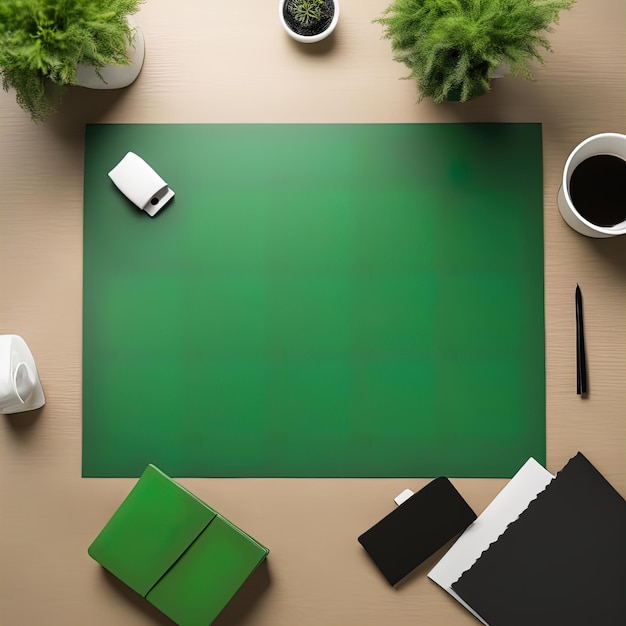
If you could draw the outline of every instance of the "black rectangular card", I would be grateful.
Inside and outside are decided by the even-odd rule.
[[[476,515],[449,480],[442,476],[432,481],[371,528],[357,538],[391,585],[396,584],[416,567],[462,531],[476,519]]]

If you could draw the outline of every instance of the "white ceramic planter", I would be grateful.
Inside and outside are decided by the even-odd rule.
[[[295,40],[301,43],[316,43],[328,37],[334,30],[338,22],[340,13],[338,0],[333,0],[334,6],[334,14],[331,22],[327,29],[317,35],[311,36],[303,36],[293,31],[286,22],[284,16],[284,5],[289,0],[279,0],[279,18],[281,23],[287,34]]]
[[[117,89],[126,87],[134,82],[140,73],[143,65],[145,53],[145,42],[143,32],[130,16],[127,21],[134,31],[133,41],[126,47],[130,60],[130,65],[112,65],[105,67],[100,70],[101,79],[96,72],[94,67],[79,64],[77,68],[77,85],[83,87],[94,89]]]

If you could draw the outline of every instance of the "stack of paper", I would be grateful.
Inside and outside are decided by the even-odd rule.
[[[554,478],[533,460],[529,460],[430,573],[429,577],[451,594],[488,626],[536,626],[560,624],[587,626],[591,624],[623,626],[626,614],[626,501],[582,454],[578,453]]]

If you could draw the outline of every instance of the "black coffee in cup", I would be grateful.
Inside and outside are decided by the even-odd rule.
[[[622,223],[626,220],[626,161],[618,156],[601,154],[592,156],[581,162],[573,171],[570,179],[569,192],[571,200],[578,213],[590,222],[598,226],[609,227]]]

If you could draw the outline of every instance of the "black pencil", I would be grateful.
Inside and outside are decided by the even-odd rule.
[[[577,395],[587,394],[587,373],[583,323],[582,300],[582,294],[579,286],[577,283],[575,294],[576,324],[576,346],[577,368]]]

